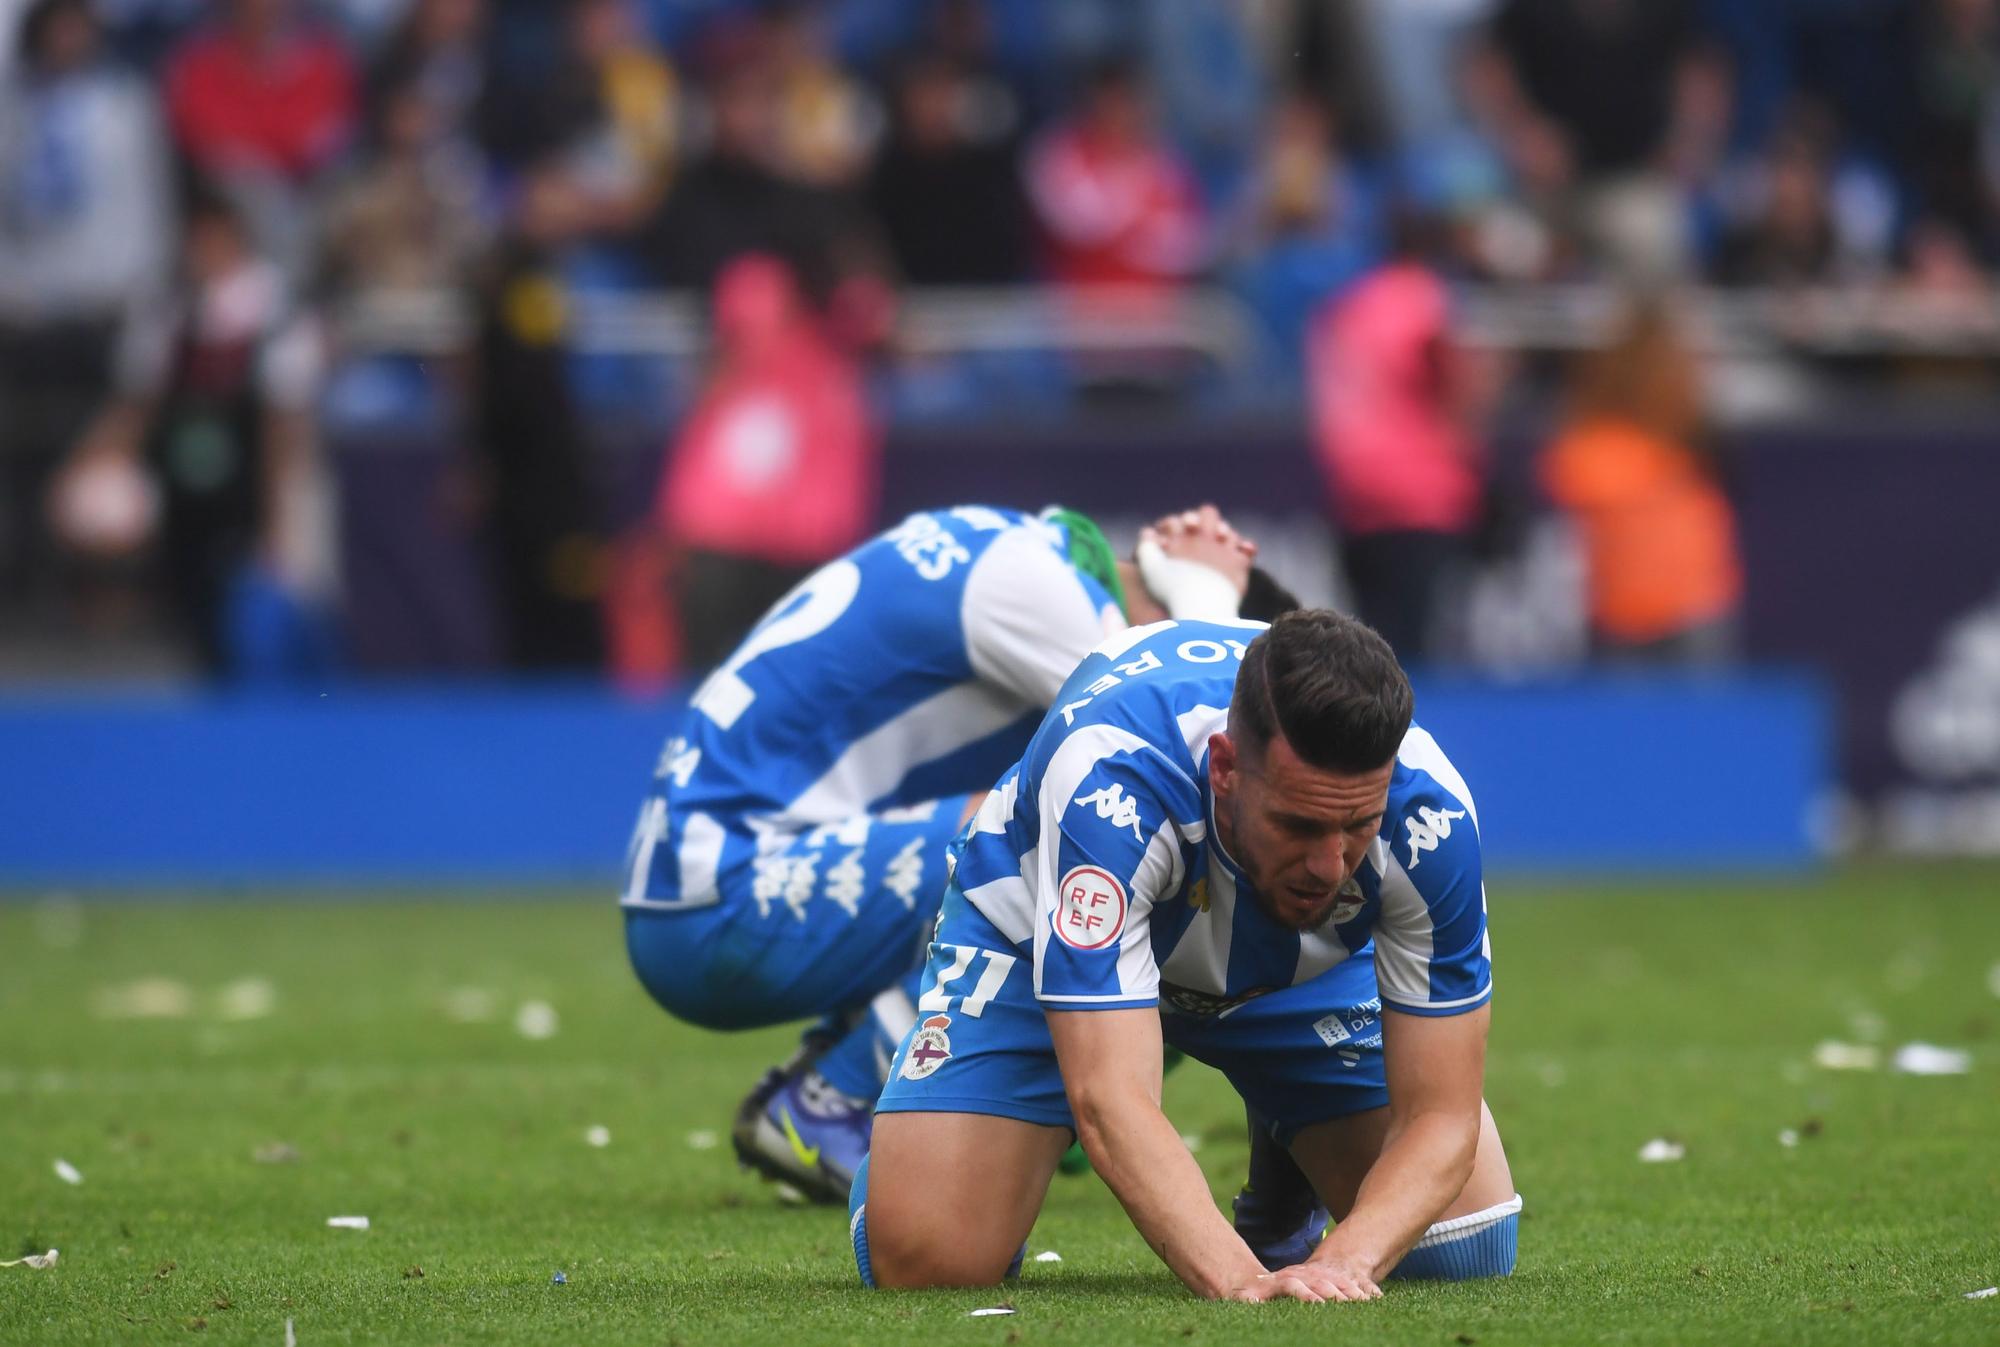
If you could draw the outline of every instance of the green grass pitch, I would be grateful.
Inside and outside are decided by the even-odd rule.
[[[1503,1283],[1393,1287],[1374,1304],[1248,1307],[1195,1302],[1154,1259],[1096,1178],[1059,1179],[1030,1247],[1062,1254],[1002,1291],[870,1295],[855,1285],[841,1212],[784,1207],[729,1159],[725,1128],[739,1094],[790,1042],[783,1030],[725,1038],[675,1025],[647,1001],[626,970],[616,909],[597,899],[224,900],[0,906],[0,1256],[59,1247],[55,1269],[0,1268],[0,1343],[282,1342],[288,1318],[302,1347],[328,1343],[1257,1343],[1423,1344],[2000,1342],[2000,1300],[1963,1297],[2000,1279],[2000,868],[1881,866],[1798,879],[1491,886],[1498,994],[1488,1087],[1526,1203],[1518,1274]],[[1167,1106],[1224,1199],[1245,1160],[1239,1111],[1219,1076],[1191,1064],[1169,1080]],[[1971,1049],[1971,1072],[1946,1078],[1815,1067],[1822,1040],[1942,1043]],[[524,1037],[517,1008],[539,999],[560,1015],[552,1037]],[[1641,1164],[1638,1149],[1655,1136],[1685,1144],[1681,1162]],[[327,1228],[328,1216],[368,1215],[367,1232]],[[1004,1302],[1014,1316],[970,1319],[968,1310]],[[58,1157],[82,1172],[77,1186],[53,1173]]]

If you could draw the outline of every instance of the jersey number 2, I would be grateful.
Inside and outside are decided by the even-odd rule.
[[[756,692],[741,675],[744,667],[761,656],[815,636],[828,628],[846,611],[856,597],[861,583],[860,569],[853,561],[841,559],[816,571],[774,606],[772,615],[760,623],[742,645],[702,683],[690,704],[727,732],[756,699]]]

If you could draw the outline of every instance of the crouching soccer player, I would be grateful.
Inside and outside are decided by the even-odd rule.
[[[1067,674],[1107,633],[1172,612],[1235,615],[1255,553],[1211,507],[1161,521],[1142,536],[1140,562],[1119,560],[1085,516],[969,507],[917,514],[809,577],[772,609],[738,649],[696,691],[678,733],[666,744],[634,835],[623,902],[630,960],[649,993],[676,1017],[707,1028],[738,1029],[830,1015],[797,1060],[767,1076],[740,1110],[733,1136],[742,1161],[825,1202],[844,1200],[869,1139],[871,1110],[891,1053],[915,1018],[912,1001],[944,881],[945,850],[975,803],[1020,753]],[[1289,598],[1260,576],[1267,603],[1289,607]]]
[[[1071,675],[1016,770],[1001,781],[952,848],[953,871],[910,1031],[879,1103],[873,1148],[850,1198],[850,1230],[864,1283],[898,1287],[993,1284],[1015,1266],[1072,1130],[1152,1248],[1197,1295],[1248,1300],[1373,1298],[1388,1275],[1458,1278],[1508,1274],[1513,1267],[1520,1202],[1482,1092],[1490,975],[1476,813],[1464,782],[1427,732],[1411,725],[1412,692],[1387,645],[1362,623],[1313,610],[1259,624],[1157,623],[1109,640]],[[1220,1069],[1301,1167],[1338,1224],[1302,1261],[1270,1273],[1213,1204],[1203,1175],[1159,1107],[1163,1040]]]

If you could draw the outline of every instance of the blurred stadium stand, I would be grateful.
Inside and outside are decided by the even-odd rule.
[[[1483,456],[1483,517],[1457,549],[1430,641],[1430,694],[1498,726],[1535,724],[1549,697],[1611,717],[1631,676],[1683,685],[1688,745],[1732,753],[1710,693],[1790,688],[1763,859],[1819,845],[2000,853],[2000,454],[2000,6],[1989,0],[1863,0],[1831,5],[1548,0],[1063,0],[0,0],[0,99],[0,718],[94,735],[76,684],[206,682],[280,697],[240,713],[282,743],[284,696],[366,703],[380,682],[438,687],[437,712],[527,666],[508,620],[544,571],[553,610],[605,633],[568,644],[566,672],[665,698],[677,684],[673,538],[661,525],[661,465],[715,376],[710,283],[744,249],[785,258],[812,296],[826,337],[852,356],[881,429],[878,519],[959,500],[1088,508],[1125,537],[1151,512],[1212,497],[1260,539],[1270,564],[1310,602],[1352,602],[1316,418],[1315,325],[1391,260],[1414,258],[1449,288],[1445,331],[1415,341],[1418,410],[1457,419]],[[1744,583],[1717,623],[1723,668],[1659,668],[1693,648],[1660,642],[1644,675],[1608,668],[1591,610],[1585,521],[1551,506],[1541,460],[1576,415],[1579,358],[1618,345],[1636,297],[1664,296],[1700,366],[1695,419],[1662,468],[1715,486]],[[1520,737],[1473,776],[1521,845],[1491,839],[1504,860],[1643,862],[1651,843],[1558,847],[1512,804]],[[116,758],[42,742],[42,770],[64,777],[36,826],[84,861],[90,802]],[[242,745],[217,702],[155,699],[121,712],[175,771],[201,724]],[[208,548],[205,598],[227,629],[197,633],[163,577],[162,539]],[[241,75],[263,42],[292,55],[299,97],[283,117],[260,115]],[[442,747],[400,690],[375,770],[406,775]],[[187,228],[180,269],[158,244],[190,209],[235,221],[250,246],[220,263]],[[632,725],[642,772],[665,701],[643,711],[604,691],[594,733]],[[0,878],[60,875],[59,852],[0,843]],[[204,524],[187,506],[232,451],[230,516]],[[1693,755],[1658,782],[1630,769],[1635,801],[1692,790]],[[483,733],[537,714],[527,693],[495,691]],[[564,869],[584,842],[551,826],[548,861]],[[100,469],[122,451],[152,483]],[[151,721],[187,708],[191,739]],[[584,716],[571,682],[549,704]]]

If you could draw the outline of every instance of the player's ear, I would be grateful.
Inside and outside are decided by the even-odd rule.
[[[1236,746],[1226,733],[1217,732],[1210,736],[1209,774],[1212,793],[1219,798],[1226,798],[1234,791],[1238,755]]]

